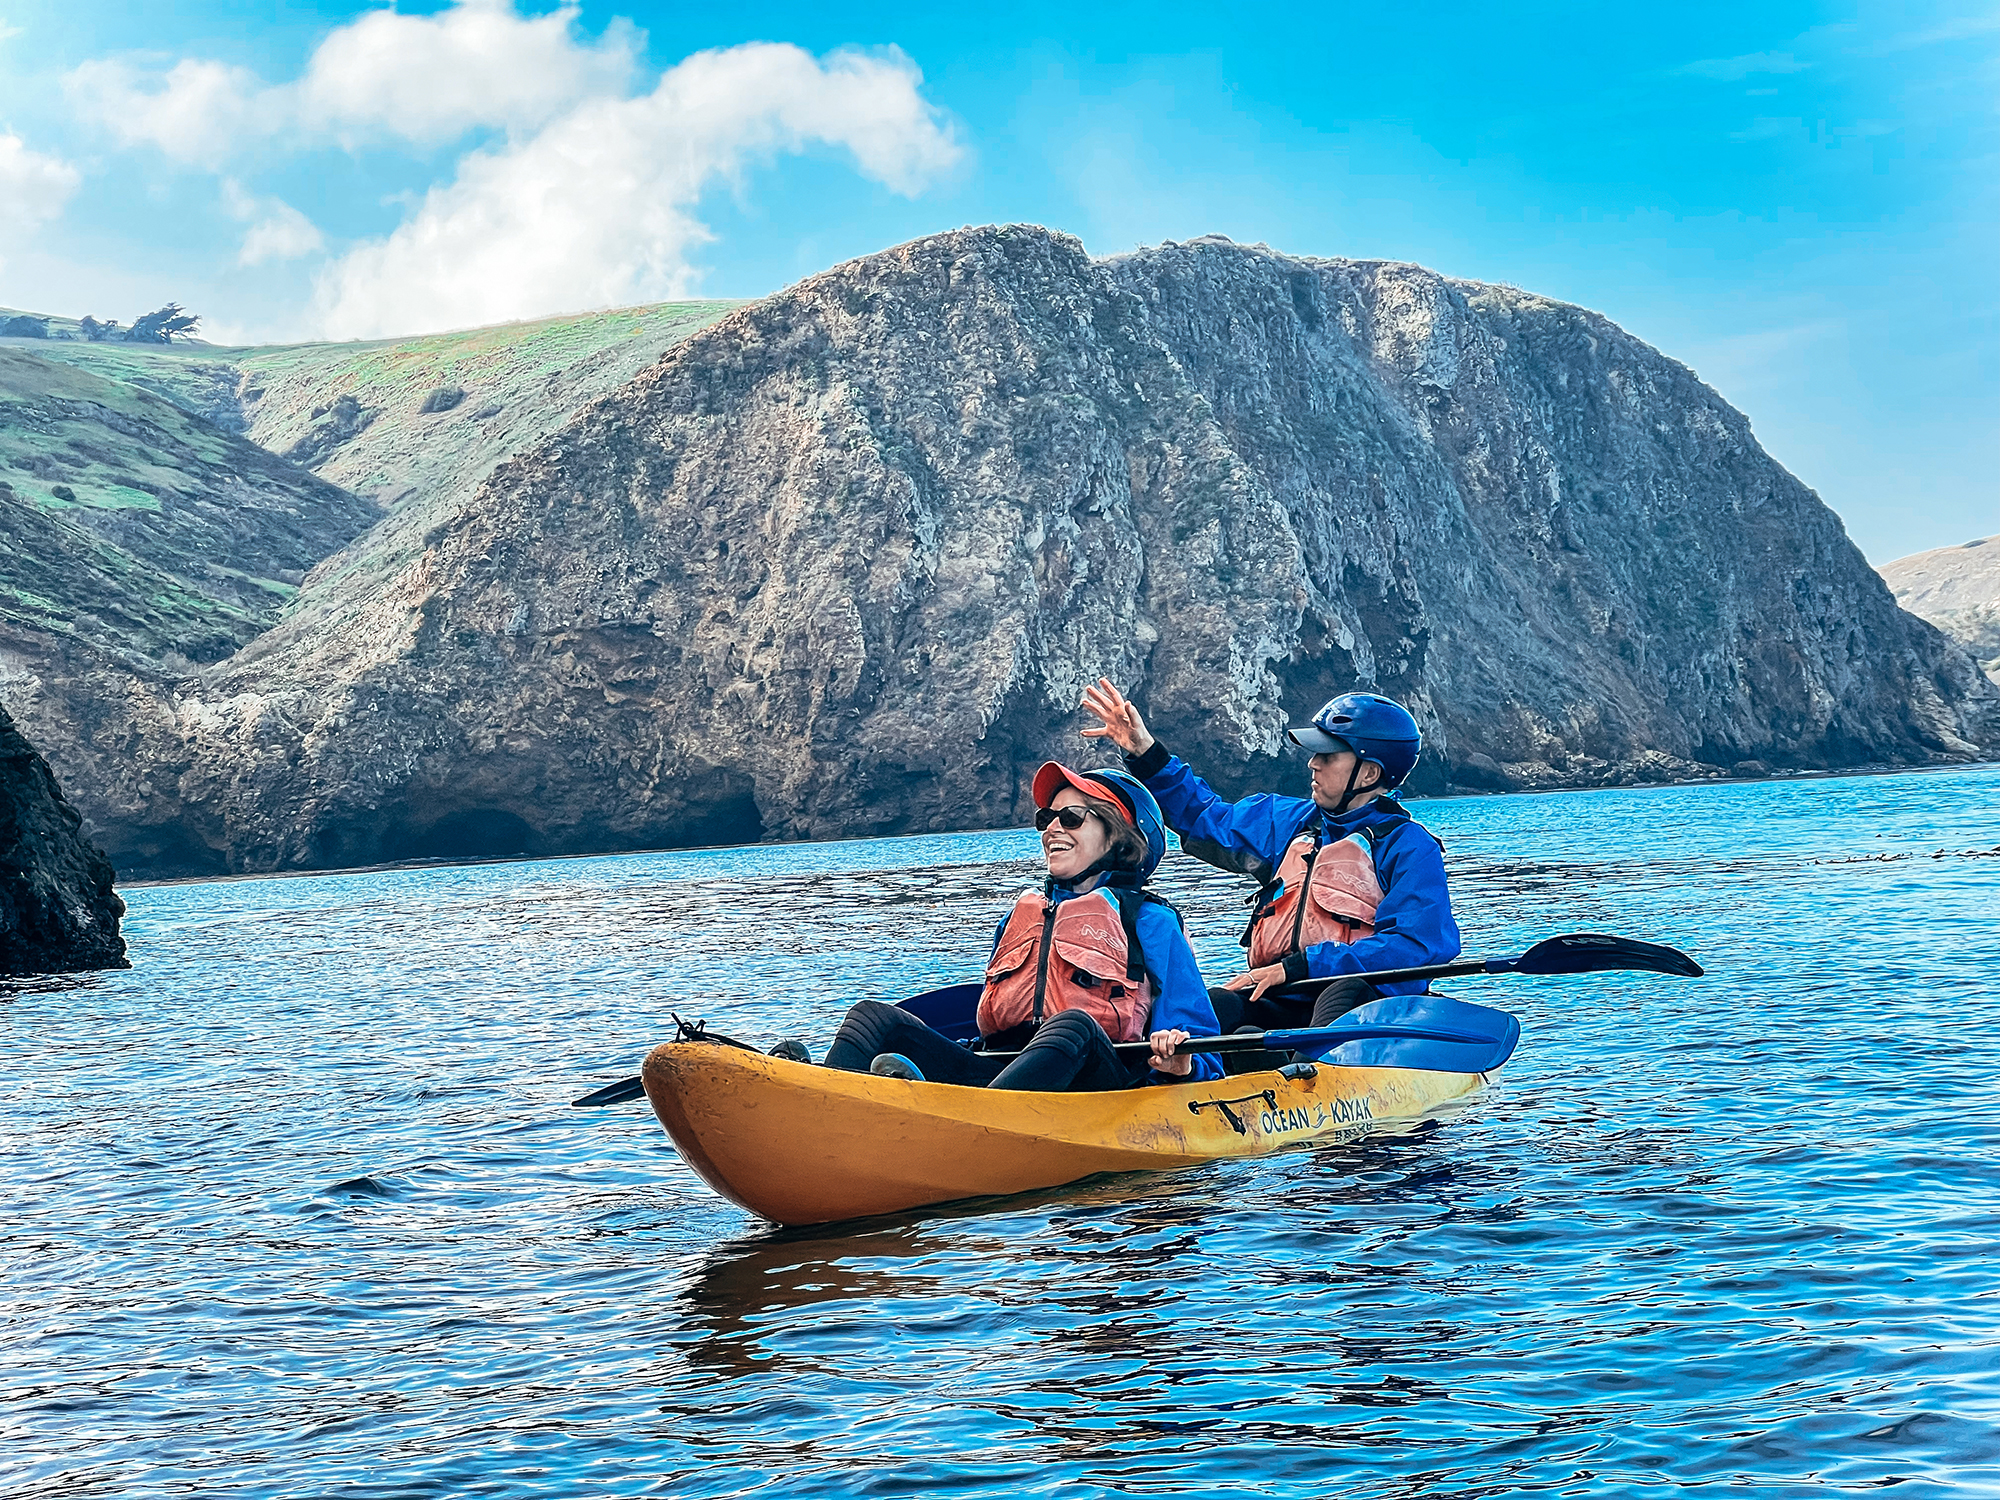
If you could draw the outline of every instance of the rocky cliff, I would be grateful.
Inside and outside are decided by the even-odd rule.
[[[1157,730],[1228,788],[1298,782],[1279,732],[1337,688],[1368,682],[1410,701],[1432,737],[1419,786],[1568,786],[1711,774],[1747,761],[1794,767],[1965,759],[2000,744],[1999,696],[1952,643],[1900,610],[1816,497],[1759,449],[1745,420],[1685,369],[1588,311],[1399,264],[1298,259],[1213,238],[1096,262],[1066,236],[1015,226],[942,235],[848,264],[723,317],[428,520],[390,567],[369,564],[374,533],[311,578],[287,620],[175,698],[171,728],[128,732],[129,763],[101,755],[95,818],[126,847],[252,870],[436,855],[557,851],[967,827],[1022,819],[1028,773],[1045,755],[1080,755],[1073,709],[1082,684],[1103,673],[1133,689]]]
[[[1926,620],[1965,647],[1995,684],[2000,684],[2000,534],[1909,556],[1885,565],[1879,570],[1903,609]]]
[[[13,347],[0,347],[0,701],[64,769],[79,804],[116,843],[123,813],[149,796],[151,757],[180,744],[174,708],[179,683],[203,664],[224,659],[275,623],[313,566],[382,517],[379,508],[147,391]],[[196,852],[196,866],[213,861],[205,849]]]
[[[20,734],[4,709],[0,707],[0,975],[129,967],[118,926],[125,907],[113,890],[113,870],[106,857],[80,833],[80,819],[63,798],[47,763]]]
[[[183,753],[175,706],[192,666],[225,657],[274,623],[316,564],[320,598],[364,593],[417,554],[433,508],[465,503],[497,462],[553,432],[590,400],[623,384],[679,340],[735,305],[708,301],[623,309],[402,340],[251,348],[86,342],[72,338],[0,340],[0,694],[33,738],[72,771],[72,788],[125,867],[178,874],[227,868],[225,856],[192,837],[176,817],[158,818],[149,768]],[[365,530],[366,547],[340,550]]]

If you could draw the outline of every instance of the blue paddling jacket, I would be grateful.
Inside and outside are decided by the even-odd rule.
[[[1217,1035],[1221,1029],[1205,985],[1176,911],[1161,900],[1149,899],[1133,902],[1133,929],[1156,990],[1145,1033],[1178,1028],[1196,1037]],[[1190,1054],[1191,1071],[1185,1078],[1149,1070],[1149,1083],[1176,1083],[1210,1081],[1224,1076],[1220,1062],[1214,1054]],[[1048,889],[1050,899],[1058,904],[1086,893],[1053,882]],[[993,947],[996,952],[1008,920],[1004,916],[995,930]]]
[[[1373,917],[1374,931],[1350,944],[1326,942],[1307,947],[1303,971],[1292,978],[1320,978],[1450,962],[1461,952],[1461,934],[1453,916],[1439,841],[1411,817],[1398,800],[1387,793],[1337,817],[1325,814],[1311,799],[1258,793],[1233,803],[1224,802],[1188,765],[1156,743],[1143,757],[1127,757],[1127,763],[1159,801],[1165,821],[1180,836],[1184,851],[1217,867],[1248,874],[1264,887],[1272,881],[1288,846],[1317,818],[1321,846],[1365,832],[1383,897]],[[1422,980],[1383,985],[1385,993],[1422,993],[1427,987]]]

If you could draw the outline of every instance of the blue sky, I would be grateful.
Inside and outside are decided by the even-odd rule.
[[[1691,366],[1749,414],[1764,445],[1827,498],[1874,561],[2000,529],[2000,3],[1322,6],[1305,12],[1207,5],[924,7],[545,5],[264,6],[0,1],[0,304],[121,318],[176,297],[237,337],[353,336],[454,325],[670,295],[754,296],[853,255],[958,224],[1027,219],[1077,233],[1096,254],[1213,231],[1299,253],[1405,259],[1590,305]]]

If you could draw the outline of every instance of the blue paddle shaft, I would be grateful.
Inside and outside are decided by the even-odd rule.
[[[1480,1033],[1409,1026],[1380,1025],[1342,1028],[1338,1026],[1269,1031],[1260,1035],[1245,1034],[1240,1047],[1268,1050],[1299,1050],[1337,1042],[1388,1037],[1465,1044],[1487,1044],[1495,1040],[1492,1036]],[[1217,1045],[1218,1041],[1227,1042],[1232,1038],[1212,1039],[1192,1040],[1176,1048],[1177,1053],[1239,1049]]]
[[[1435,994],[1384,997],[1357,1008],[1328,1026],[1192,1038],[1176,1046],[1176,1054],[1299,1051],[1335,1066],[1390,1067],[1440,1072],[1483,1073],[1496,1069],[1510,1057],[1518,1042],[1519,1022],[1508,1013]],[[1147,1042],[1115,1043],[1118,1052],[1133,1056],[1150,1049]]]

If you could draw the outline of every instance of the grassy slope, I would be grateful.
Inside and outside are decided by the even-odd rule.
[[[367,588],[406,561],[436,510],[469,495],[500,461],[553,433],[586,403],[625,384],[682,339],[726,314],[738,303],[713,301],[658,304],[397,340],[253,347],[0,340],[0,349],[17,348],[153,391],[356,493],[372,498],[389,514],[383,522],[316,571],[308,590],[326,606],[343,591]],[[422,410],[436,392],[463,392],[442,411]]]
[[[1908,556],[1883,565],[1878,570],[1891,587],[1901,607],[1924,618],[1966,646],[1990,678],[2000,683],[2000,534]]]
[[[149,391],[41,356],[38,345],[6,340],[0,356],[0,623],[83,639],[122,658],[218,660],[274,624],[312,564],[366,529],[380,514],[372,505],[200,420]]]
[[[240,432],[244,426],[234,393],[241,377],[233,362],[242,350],[197,344],[153,345],[85,342],[79,337],[42,340],[0,338],[0,348],[31,352],[46,359],[139,387],[199,415],[224,431]],[[0,308],[0,322],[13,315],[9,309]],[[64,320],[50,319],[52,331],[60,328]]]
[[[240,428],[250,439],[388,507],[437,491],[475,485],[501,459],[549,434],[586,401],[622,385],[682,338],[727,313],[735,302],[689,302],[598,312],[399,340],[247,347],[6,340],[0,342],[151,390],[224,426]],[[425,399],[446,388],[465,393],[448,410],[425,413]]]

